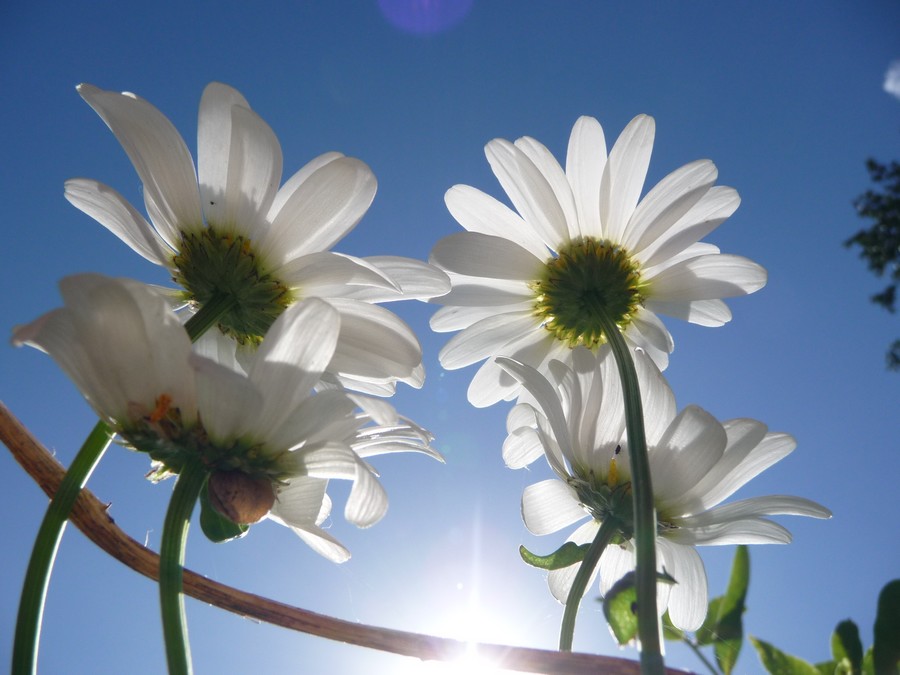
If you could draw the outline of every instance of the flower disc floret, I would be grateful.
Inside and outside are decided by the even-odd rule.
[[[225,297],[230,299],[230,308],[219,320],[218,325],[222,332],[232,337],[240,344],[258,344],[275,320],[297,298],[290,288],[265,270],[262,260],[254,251],[251,240],[243,236],[220,232],[217,228],[211,226],[195,231],[183,232],[179,250],[173,257],[173,280],[185,288],[185,300],[202,307],[214,299]]]
[[[642,301],[640,269],[623,248],[608,241],[584,236],[567,243],[546,263],[541,276],[532,286],[536,295],[535,310],[544,325],[557,339],[573,348],[582,345],[593,348],[605,342],[601,318],[606,317],[623,328],[629,324]]]

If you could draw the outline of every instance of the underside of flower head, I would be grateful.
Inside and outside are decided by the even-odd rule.
[[[610,242],[589,237],[584,237],[566,243],[546,264],[541,277],[532,284],[535,295],[535,311],[543,326],[558,340],[573,348],[582,345],[591,349],[606,341],[603,335],[603,318],[624,329],[630,323],[642,301],[639,266],[632,262],[624,250]]]

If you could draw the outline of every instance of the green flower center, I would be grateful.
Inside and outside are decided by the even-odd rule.
[[[240,472],[254,479],[266,478],[277,482],[287,477],[278,465],[278,457],[264,451],[261,444],[238,438],[225,446],[210,439],[200,419],[190,427],[184,424],[179,407],[173,405],[170,397],[164,393],[156,400],[156,408],[149,412],[141,406],[132,406],[130,420],[120,434],[130,447],[138,451],[146,453],[160,465],[149,477],[154,481],[179,473],[189,458],[199,458],[202,464],[211,472]]]
[[[606,316],[622,328],[630,322],[644,298],[644,287],[639,274],[639,265],[632,261],[624,249],[606,240],[584,237],[567,242],[545,265],[541,278],[530,285],[535,295],[535,312],[541,319],[544,326],[557,338],[573,348],[580,345],[593,348],[605,342],[600,317]]]
[[[295,299],[294,293],[288,287],[265,270],[258,256],[253,252],[250,240],[242,236],[220,233],[213,226],[182,233],[181,248],[172,260],[176,270],[172,279],[184,288],[185,299],[199,306],[204,306],[213,299],[228,298],[231,307],[220,317],[218,324],[221,331],[237,340],[241,344],[258,344],[274,321]]]

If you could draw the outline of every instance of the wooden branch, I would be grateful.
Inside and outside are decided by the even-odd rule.
[[[185,568],[183,589],[187,595],[234,613],[293,630],[355,645],[427,660],[449,661],[474,652],[503,668],[524,672],[579,675],[589,673],[616,675],[632,675],[640,672],[638,662],[620,658],[491,644],[473,643],[350,622],[304,610],[219,583]],[[111,556],[150,579],[158,580],[159,556],[130,537],[116,525],[107,512],[108,507],[85,488],[75,503],[70,519],[89,539]],[[0,401],[0,438],[20,464],[50,498],[56,492],[66,470]],[[685,675],[685,671],[667,669],[667,675]]]

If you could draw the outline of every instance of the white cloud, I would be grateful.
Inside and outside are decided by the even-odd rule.
[[[895,60],[890,65],[885,75],[885,79],[883,87],[886,92],[900,99],[900,60]]]

